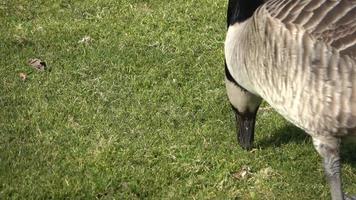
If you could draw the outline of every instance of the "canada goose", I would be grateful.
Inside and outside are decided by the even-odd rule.
[[[239,127],[238,134],[238,141],[243,148],[248,149],[252,147],[256,114],[262,99],[266,101],[279,113],[288,120],[302,129],[312,137],[314,146],[323,159],[325,171],[331,188],[331,195],[333,200],[354,199],[343,194],[341,186],[341,175],[339,149],[341,140],[350,137],[356,137],[356,0],[229,0],[227,17],[228,29],[225,44],[225,79],[228,98],[235,112]]]

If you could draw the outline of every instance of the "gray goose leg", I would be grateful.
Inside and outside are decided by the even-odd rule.
[[[341,170],[341,165],[339,152],[340,144],[340,139],[333,137],[324,137],[322,138],[313,138],[313,143],[316,149],[323,159],[323,162],[327,179],[329,183],[331,192],[332,200],[344,200],[344,195],[342,191]],[[345,196],[345,200],[352,200],[352,199]]]
[[[228,97],[234,111],[236,119],[237,135],[238,141],[241,147],[247,150],[251,150],[254,138],[254,131],[257,111],[259,106],[261,102],[261,98],[249,92],[240,86],[233,78],[228,70],[228,69],[225,63],[225,72],[226,78],[225,80]]]

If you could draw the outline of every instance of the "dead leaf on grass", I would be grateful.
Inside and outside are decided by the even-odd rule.
[[[233,174],[233,177],[240,180],[243,179],[247,178],[248,176],[252,174],[251,172],[251,168],[247,166],[243,166],[241,170]]]
[[[35,58],[36,59],[30,59],[28,62],[29,65],[33,68],[39,71],[44,71],[46,68],[47,67],[45,62],[39,59]]]
[[[23,73],[19,73],[19,76],[24,82],[27,78],[27,74]]]

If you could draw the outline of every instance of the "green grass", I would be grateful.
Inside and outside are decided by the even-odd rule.
[[[6,0],[0,2],[0,176],[0,199],[213,199],[308,199],[325,199],[330,198],[319,157],[313,148],[309,137],[272,111],[266,110],[259,113],[256,130],[255,152],[244,152],[236,143],[235,126],[225,91],[223,67],[223,45],[225,33],[226,0],[176,1],[150,0],[81,0]],[[351,150],[346,148],[344,152],[343,179],[346,192],[356,193],[356,162]],[[39,58],[47,62],[49,69],[44,72],[36,72],[25,63],[31,58]],[[233,178],[243,167],[250,168],[249,176],[242,178]],[[87,44],[77,43],[86,36],[93,38]],[[27,80],[21,81],[19,73],[29,74]]]

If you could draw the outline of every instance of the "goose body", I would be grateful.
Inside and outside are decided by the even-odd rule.
[[[351,54],[356,52],[341,51],[321,37],[315,34],[310,34],[304,27],[290,23],[286,24],[271,14],[267,7],[275,1],[270,1],[255,12],[254,16],[244,22],[235,24],[229,27],[226,40],[225,50],[228,69],[233,77],[243,88],[256,95],[261,97],[286,118],[312,135],[328,135],[341,136],[349,134],[356,134],[356,58]],[[353,34],[355,38],[352,45],[356,46],[356,22]]]
[[[230,0],[228,14],[228,29],[225,43],[226,77],[226,84],[228,96],[238,119],[240,120],[239,141],[242,146],[249,149],[253,140],[254,121],[261,99],[265,100],[278,112],[288,120],[311,135],[316,149],[324,159],[327,176],[331,179],[331,190],[333,199],[343,199],[344,197],[341,191],[341,179],[339,175],[335,176],[339,170],[339,154],[340,138],[356,137],[356,0],[269,0],[265,3],[257,0]]]

